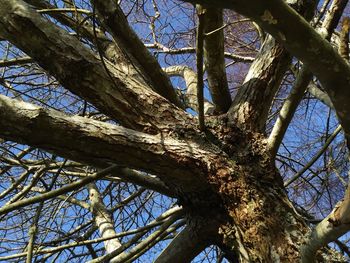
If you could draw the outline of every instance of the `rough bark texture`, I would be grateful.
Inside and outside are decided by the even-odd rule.
[[[229,113],[206,118],[206,128],[199,132],[197,120],[176,106],[176,94],[159,65],[155,69],[151,68],[156,62],[139,40],[129,28],[121,28],[127,22],[121,11],[115,7],[113,1],[93,1],[100,15],[106,19],[102,21],[122,50],[133,56],[148,79],[143,81],[122,71],[121,67],[115,67],[112,61],[103,61],[75,38],[42,17],[23,1],[1,0],[0,5],[0,34],[26,53],[66,88],[92,104],[118,124],[113,124],[77,116],[72,116],[0,95],[0,137],[36,147],[72,160],[99,168],[116,164],[125,172],[119,175],[129,181],[152,186],[163,193],[177,198],[185,213],[186,227],[160,255],[156,262],[189,262],[208,245],[214,244],[220,247],[232,262],[298,262],[309,253],[320,262],[335,262],[342,260],[324,250],[315,256],[317,250],[347,229],[344,225],[348,223],[348,200],[318,227],[322,230],[332,227],[337,230],[319,238],[296,211],[285,193],[282,177],[276,167],[264,134],[268,112],[291,58],[286,49],[304,61],[325,86],[346,132],[350,133],[350,110],[348,101],[349,89],[345,90],[349,83],[350,69],[347,63],[292,9],[279,0],[217,1],[222,7],[233,8],[252,18],[271,34],[266,39],[234,101],[230,101],[224,67],[223,44],[214,53],[214,42],[223,40],[220,31],[205,39],[209,83],[218,112]],[[111,218],[95,187],[90,185],[91,208],[102,236],[115,234]],[[106,261],[113,258],[112,262],[125,262],[133,259],[132,255],[122,251],[117,240],[113,239],[105,244],[109,254],[90,262]],[[211,10],[207,14],[208,32],[222,25],[220,10]],[[141,242],[130,250],[141,251],[158,239],[151,235]],[[129,169],[155,174],[159,179],[142,181],[142,175]],[[176,216],[161,226],[168,228],[182,216]],[[310,248],[303,246],[309,239],[315,245]],[[0,212],[13,211],[15,207],[4,207]],[[194,109],[199,105],[191,99]],[[189,94],[194,87],[188,84]],[[213,1],[197,1],[209,4]],[[110,5],[115,9],[107,10]]]
[[[319,79],[328,93],[336,110],[338,117],[344,129],[348,143],[350,136],[350,119],[348,99],[350,96],[350,89],[347,88],[349,83],[350,69],[349,65],[327,41],[311,27],[309,23],[283,1],[277,0],[266,1],[254,0],[246,1],[232,0],[228,1],[220,0],[215,2],[215,7],[229,8],[234,10],[253,19],[280,42],[285,46],[287,50],[307,65],[309,68]],[[208,0],[189,1],[213,6],[212,2]]]
[[[1,3],[0,14],[2,18],[0,29],[0,35],[5,36],[34,59],[38,64],[44,68],[57,79],[69,90],[92,103],[104,113],[114,118],[129,127],[137,129],[155,129],[156,124],[159,129],[158,120],[167,121],[172,117],[184,116],[184,120],[189,119],[183,112],[173,105],[169,105],[168,101],[162,97],[153,93],[137,80],[133,80],[127,73],[119,71],[106,61],[108,69],[105,68],[101,61],[75,38],[56,26],[52,25],[24,3],[20,1],[10,5],[6,2]],[[164,116],[154,117],[163,112]],[[142,99],[145,103],[142,108]],[[172,124],[178,121],[173,119]],[[32,40],[27,43],[26,39]],[[173,110],[178,112],[173,114]]]
[[[163,174],[172,178],[187,181],[195,180],[193,173],[197,174],[199,178],[205,176],[205,171],[201,165],[199,159],[204,158],[214,158],[214,153],[206,157],[205,153],[210,153],[199,145],[205,140],[199,138],[198,143],[187,140],[180,140],[165,138],[160,135],[155,136],[135,131],[118,126],[77,116],[70,117],[57,111],[46,111],[39,107],[30,104],[0,96],[0,123],[2,127],[0,132],[2,137],[11,140],[15,140],[45,149],[51,152],[56,152],[63,156],[92,165],[102,167],[109,163],[119,163],[124,166],[145,170],[159,174]],[[124,158],[127,151],[131,154],[130,158]],[[214,152],[218,150],[213,148]]]
[[[261,49],[262,50],[251,66],[243,84],[235,98],[232,106],[230,110],[229,115],[232,121],[236,122],[243,127],[260,132],[265,131],[265,125],[272,100],[274,96],[291,61],[291,57],[281,44],[269,35],[265,40]]]
[[[95,5],[97,12],[98,12],[105,27],[109,29],[114,39],[119,43],[129,56],[133,58],[134,62],[140,65],[143,75],[147,79],[149,79],[152,86],[158,93],[178,106],[182,106],[169,80],[157,61],[150,53],[136,34],[130,27],[120,7],[116,3],[111,0],[95,0],[91,2]]]

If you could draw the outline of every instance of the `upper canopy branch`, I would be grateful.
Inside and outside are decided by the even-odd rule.
[[[208,35],[204,38],[204,61],[207,74],[208,78],[209,89],[212,96],[215,107],[217,112],[223,113],[227,112],[232,103],[231,96],[229,91],[227,79],[226,74],[224,52],[224,35],[223,30],[219,30],[215,32]],[[211,32],[223,26],[223,14],[222,9],[210,8],[205,10],[204,16],[205,24],[204,22],[205,29],[205,33]]]
[[[349,146],[350,132],[350,105],[348,102],[350,95],[350,89],[348,88],[350,80],[350,67],[337,51],[311,27],[309,23],[283,1],[279,0],[251,0],[247,1],[233,0],[220,0],[216,1],[204,0],[198,0],[190,1],[186,1],[212,6],[233,9],[242,14],[252,19],[284,45],[289,51],[308,66],[309,68],[321,82],[323,86],[329,94],[345,133]]]

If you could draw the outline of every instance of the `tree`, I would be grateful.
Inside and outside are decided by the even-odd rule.
[[[152,260],[152,253],[156,252],[155,262],[190,262],[210,246],[218,261],[247,262],[345,262],[349,256],[346,239],[338,239],[349,231],[349,189],[345,194],[348,164],[346,157],[349,145],[350,119],[349,89],[350,73],[348,43],[349,19],[342,19],[348,0],[323,1],[237,0],[192,0],[195,5],[177,1],[147,1],[143,3],[128,1],[94,0],[88,1],[0,0],[0,36],[2,40],[2,94],[0,98],[0,135],[2,139],[1,194],[2,260],[47,261],[131,262]],[[313,118],[306,126],[301,115]],[[339,246],[335,249],[326,245],[333,241]],[[344,20],[340,32],[336,29],[340,20]],[[342,129],[344,136],[337,136]]]

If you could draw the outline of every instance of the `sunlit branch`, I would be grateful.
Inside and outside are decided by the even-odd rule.
[[[239,89],[234,99],[228,114],[231,121],[241,126],[260,132],[264,132],[269,110],[270,110],[274,97],[282,81],[284,75],[291,61],[291,56],[280,43],[279,43],[270,35],[268,35],[262,45],[261,50],[254,61],[251,65],[242,85]]]
[[[23,57],[19,58],[11,59],[1,60],[0,63],[0,68],[3,67],[17,66],[20,65],[31,63],[33,62],[32,58],[28,57]]]
[[[171,49],[162,45],[158,43],[153,43],[155,44],[145,44],[146,47],[152,49],[157,49],[156,53],[162,53],[174,55],[189,54],[195,54],[196,50],[194,47],[187,47],[175,49]],[[225,58],[235,60],[233,61],[240,62],[249,63],[254,61],[254,57],[244,56],[235,54],[228,52],[224,52],[224,54]]]
[[[138,81],[142,82],[144,81],[144,77],[140,75],[140,73],[136,67],[128,60],[125,54],[115,42],[108,38],[102,30],[98,28],[94,28],[91,22],[87,18],[83,18],[81,14],[77,14],[74,19],[66,14],[65,13],[49,12],[48,15],[49,15],[64,25],[69,27],[76,32],[77,36],[84,38],[91,42],[96,44],[106,59],[112,62],[114,66],[126,72],[134,78],[138,79]],[[29,0],[25,1],[39,9],[45,9],[49,10],[56,9],[56,6],[52,5],[48,2],[44,0]],[[68,1],[64,4],[68,5]]]
[[[297,77],[294,85],[291,92],[282,107],[280,111],[279,116],[269,137],[268,142],[269,147],[272,155],[275,156],[282,141],[287,129],[302,98],[313,76],[307,65],[303,65]],[[349,0],[334,0],[331,7],[331,12],[327,13],[327,15],[324,20],[322,26],[319,30],[322,34],[325,39],[329,40],[331,36],[333,31],[337,25],[339,21],[340,17],[344,10],[348,1]]]
[[[150,249],[158,243],[162,241],[164,241],[168,239],[172,239],[174,235],[176,235],[180,228],[181,229],[185,224],[185,220],[183,219],[174,224],[167,229],[152,240],[151,241],[147,240],[142,241],[144,246],[139,248],[141,249],[130,252],[130,256],[131,256],[125,263],[132,263],[147,252]],[[125,262],[123,261],[116,261],[116,263],[123,263]]]
[[[331,100],[328,95],[324,92],[313,82],[311,82],[308,87],[307,90],[310,94],[327,106],[332,109],[334,109],[334,107],[331,101]]]
[[[109,62],[102,63],[96,56],[76,38],[52,23],[33,10],[30,6],[21,0],[11,1],[1,1],[0,23],[9,23],[10,27],[0,27],[0,35],[4,35],[7,39],[28,54],[42,67],[55,77],[63,86],[92,104],[98,108],[104,113],[127,126],[140,130],[145,129],[151,129],[155,134],[171,116],[176,116],[177,120],[171,120],[172,126],[179,122],[182,116],[183,120],[188,120],[189,116],[180,109],[161,96],[150,90],[141,82],[115,67]],[[160,116],[166,112],[167,118]],[[173,111],[169,116],[169,111]],[[53,61],[52,56],[56,57]]]
[[[298,75],[294,85],[291,91],[283,105],[279,113],[278,117],[271,133],[268,140],[268,144],[272,155],[275,156],[283,139],[289,125],[299,104],[303,97],[306,89],[308,85],[312,78],[312,73],[304,66],[300,71]]]
[[[121,167],[117,167],[111,175],[105,177],[104,180],[106,180],[118,182],[122,181],[135,184],[157,192],[171,197],[176,197],[175,193],[160,180],[156,176],[148,174],[135,170],[129,168]],[[83,178],[87,176],[86,172],[81,172],[65,171],[65,174],[68,175]],[[51,170],[51,172],[55,172],[55,170]]]
[[[161,253],[154,262],[159,263],[176,262],[180,257],[183,262],[190,262],[203,250],[210,244],[207,239],[208,236],[207,233],[202,233],[199,231],[192,231],[191,226],[187,226],[180,232],[176,236],[165,249]]]
[[[35,105],[12,99],[0,95],[0,137],[10,140],[14,140],[53,152],[60,156],[94,166],[104,168],[109,162],[155,174],[164,182],[178,185],[185,191],[195,186],[197,190],[208,187],[204,184],[205,177],[200,177],[205,171],[195,164],[191,164],[190,160],[197,158],[205,160],[216,158],[217,148],[204,149],[195,142],[179,140],[171,138],[164,138],[160,135],[151,135],[127,129],[123,127],[78,116],[69,116],[53,110],[45,110]],[[181,155],[181,161],[177,159],[176,155]],[[197,183],[191,185],[192,181]]]
[[[174,214],[167,217],[163,224],[154,232],[137,245],[127,252],[122,252],[129,247],[143,236],[146,232],[141,232],[137,234],[126,243],[116,250],[111,253],[90,261],[87,263],[94,263],[105,262],[112,259],[111,263],[124,262],[140,251],[149,246],[151,242],[155,241],[160,235],[167,231],[169,231],[169,227],[179,219],[181,218],[181,213],[178,212],[176,213],[173,212]],[[159,217],[154,221],[159,221],[160,219]],[[164,218],[164,214],[160,217]]]
[[[163,69],[170,76],[180,76],[184,78],[187,87],[186,92],[184,96],[184,101],[185,99],[186,106],[198,112],[197,93],[197,73],[189,67],[187,66],[182,66],[180,65],[176,66],[171,66]],[[204,114],[206,114],[210,115],[214,113],[214,105],[208,101],[209,100],[204,99]]]
[[[263,4],[258,0],[243,1],[233,0],[228,1],[220,0],[215,2],[215,7],[231,8],[246,16],[251,18],[259,24],[279,41],[294,55],[308,66],[311,72],[315,74],[319,79],[322,85],[327,91],[331,98],[341,124],[344,129],[346,138],[350,140],[350,110],[348,100],[350,93],[348,76],[350,75],[350,68],[348,64],[327,41],[323,38],[299,15],[283,1],[277,0],[273,0],[267,1]],[[212,2],[208,0],[195,0],[191,2],[212,5]],[[322,56],[322,60],[318,59]]]
[[[316,252],[322,247],[326,245],[330,242],[335,240],[349,231],[350,231],[350,189],[348,185],[343,200],[339,201],[331,213],[324,219],[313,229],[308,236],[306,241],[301,249],[301,263],[308,263],[315,262]]]
[[[84,9],[66,8],[55,8],[51,9],[41,9],[36,11],[39,13],[47,14],[56,12],[59,13],[79,13],[89,15],[93,14],[92,13],[91,11]]]
[[[88,240],[73,242],[63,245],[45,249],[41,248],[35,249],[34,252],[35,255],[50,254],[58,252],[63,250],[80,246],[84,246],[89,244],[93,244],[116,238],[120,238],[126,236],[136,234],[142,232],[142,236],[148,231],[153,228],[158,226],[164,223],[164,220],[171,215],[175,213],[181,213],[181,208],[177,207],[174,207],[163,214],[156,219],[145,226],[140,228],[116,234],[116,235],[103,238],[97,238]],[[27,252],[22,252],[24,253],[20,253],[12,255],[0,257],[0,261],[4,261],[18,258],[27,256]]]
[[[93,215],[94,223],[97,227],[102,238],[107,238],[111,236],[116,236],[116,232],[113,221],[112,216],[104,204],[103,199],[95,183],[91,183],[87,186],[89,191],[89,197],[92,215]],[[104,240],[104,245],[106,253],[110,253],[121,246],[120,241],[116,238],[112,239]]]

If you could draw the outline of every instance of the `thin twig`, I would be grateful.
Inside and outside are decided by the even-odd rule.
[[[204,43],[205,13],[205,9],[204,9],[199,5],[197,5],[198,24],[196,42],[196,54],[197,76],[197,94],[198,108],[198,112],[199,126],[201,131],[205,131],[204,109],[204,94],[203,96],[204,85],[203,74],[204,76],[203,63],[203,53],[204,53],[203,49]]]

